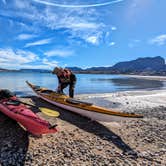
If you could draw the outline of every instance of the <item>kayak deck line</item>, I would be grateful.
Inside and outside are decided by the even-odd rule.
[[[10,111],[17,114],[21,115],[25,117],[31,118],[32,120],[36,120],[40,123],[44,125],[46,125],[41,119],[40,117],[36,117],[22,113],[23,111],[24,110],[20,111],[19,111],[15,108],[13,108],[8,111]],[[10,105],[12,105],[11,103]],[[1,102],[1,104],[2,104],[2,103]]]
[[[29,115],[23,113],[24,110],[21,111],[20,109],[20,111],[15,108],[13,108],[8,111],[10,111],[15,112],[13,113],[19,114],[26,117],[30,118],[34,120],[38,120],[38,122],[44,125],[47,125],[39,118],[41,117],[36,116],[36,117]],[[20,103],[21,104],[18,100],[10,100],[12,101],[7,101],[6,104],[9,105],[17,105],[17,107]],[[2,105],[3,103],[0,101],[0,102]]]
[[[84,114],[80,111],[82,110],[87,116],[87,117],[92,118],[90,116],[96,113],[103,115],[108,115],[118,117],[118,116],[124,118],[143,118],[143,116],[141,115],[136,114],[132,113],[128,113],[120,112],[108,109],[103,107],[97,106],[92,103],[84,102],[85,101],[80,101],[76,99],[70,98],[68,96],[64,95],[58,94],[54,91],[50,90],[46,88],[42,88],[39,86],[34,85],[26,81],[26,82],[38,96],[44,100],[62,108],[67,109],[69,110],[77,113],[77,110],[80,114]],[[37,90],[34,88],[38,87],[39,89]],[[47,92],[47,93],[44,92],[48,91]]]

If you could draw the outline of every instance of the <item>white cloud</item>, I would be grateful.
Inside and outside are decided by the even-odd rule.
[[[117,30],[118,29],[114,26],[112,26],[111,29],[113,31]]]
[[[112,40],[112,36],[111,38],[111,32],[109,31],[108,30],[105,34],[105,38],[104,39],[105,43],[109,46],[113,46],[115,43],[110,41]]]
[[[30,47],[33,46],[42,45],[50,43],[52,39],[42,39],[44,40],[39,40],[34,42],[28,43],[24,46],[26,47]]]
[[[64,8],[57,8],[50,6],[40,5],[40,9],[38,4],[31,1],[23,0],[16,0],[15,2],[15,6],[10,6],[11,9],[2,11],[3,15],[9,17],[18,18],[20,19],[12,19],[15,21],[23,24],[20,29],[22,31],[28,28],[24,25],[29,25],[29,29],[28,30],[29,32],[33,31],[33,32],[37,33],[41,31],[45,28],[47,28],[47,31],[55,31],[60,29],[62,33],[63,32],[67,34],[66,36],[66,40],[72,40],[77,42],[79,40],[75,40],[76,38],[82,39],[79,41],[89,42],[87,43],[95,44],[105,40],[98,40],[106,37],[102,35],[108,31],[108,28],[110,31],[110,25],[105,24],[105,22],[101,20],[102,13],[98,12],[95,8],[89,8],[88,10],[83,8],[72,8],[68,9]],[[46,41],[36,41],[38,42],[34,42],[28,43],[24,46],[27,47],[38,45],[45,44],[48,42]],[[112,26],[112,31],[116,30],[116,27]],[[23,36],[21,37],[20,35],[20,39],[27,38]],[[115,2],[119,2],[123,0],[116,0],[118,1],[114,1]],[[42,3],[45,2],[46,1],[42,1]],[[112,1],[108,3],[112,3],[113,1]],[[96,36],[94,37],[92,39],[92,36]]]
[[[72,9],[68,10],[66,9],[56,10],[53,8],[46,8],[43,12],[35,11],[30,13],[34,13],[36,15],[34,17],[30,15],[31,19],[40,24],[52,30],[62,29],[62,28],[67,30],[65,31],[69,34],[71,34],[70,37],[77,38],[79,38],[87,42],[89,42],[91,40],[91,36],[96,36],[96,38],[98,38],[100,32],[100,37],[103,32],[106,31],[106,25],[102,22],[97,19],[100,17],[100,13],[93,9],[89,9],[89,11],[82,9],[76,10],[78,9]],[[92,41],[91,44],[96,44],[93,39],[93,43]],[[89,12],[92,10],[94,12]],[[95,40],[98,41],[99,43],[99,40]]]
[[[99,43],[99,39],[98,36],[89,36],[87,39],[87,40],[89,43],[97,45]]]
[[[58,66],[59,62],[57,61],[52,61],[51,59],[51,61],[45,58],[44,58],[42,62],[42,63],[47,65],[48,66],[50,67],[48,68],[52,68]]]
[[[50,67],[50,66],[46,64],[36,65],[29,65],[23,64],[25,65],[21,65],[21,68],[19,65],[19,68],[24,69],[47,69],[48,70],[53,68],[54,67]]]
[[[95,45],[99,43],[101,41],[98,39],[102,38],[102,35],[105,30],[105,25],[103,23],[91,22],[91,23],[89,22],[88,24],[87,20],[83,20],[83,18],[71,18],[71,20],[75,19],[74,23],[73,21],[70,21],[70,19],[66,21],[62,19],[61,21],[64,21],[64,25],[63,22],[61,22],[63,26],[68,28],[68,32],[71,33],[73,38],[75,38],[76,37],[81,39],[84,40],[84,41]],[[72,24],[70,23],[73,22]]]
[[[99,25],[95,23],[89,23],[85,21],[83,22],[81,22],[77,21],[79,22],[70,23],[70,28],[71,26],[74,30],[74,28],[79,29],[95,29],[99,27],[101,25]]]
[[[101,36],[101,33],[105,31],[105,27],[104,23],[100,22],[99,23],[96,19],[98,18],[94,18],[92,13],[89,15],[84,16],[84,14],[80,16],[77,10],[74,12],[77,13],[73,15],[72,11],[64,11],[64,13],[59,12],[61,13],[56,12],[56,15],[54,11],[48,10],[47,9],[45,16],[42,17],[42,20],[45,25],[53,30],[64,28],[65,28],[67,33],[71,34],[70,38],[71,37],[75,38],[76,37],[88,42],[91,40],[91,36],[96,36],[96,38],[99,37],[99,32]],[[58,15],[61,15],[61,19],[60,20]],[[96,44],[96,42],[91,42],[93,45],[93,43]],[[84,12],[83,9],[82,12]]]
[[[25,9],[30,7],[30,5],[28,1],[20,0],[15,0],[14,2],[16,7],[20,9]]]
[[[25,68],[30,69],[51,69],[56,66],[58,66],[59,62],[50,60],[48,60],[45,58],[41,60],[37,55],[31,52],[22,50],[16,50],[16,51],[9,48],[10,49],[0,49],[0,66],[1,68],[12,69],[21,69]]]
[[[21,34],[19,35],[18,35],[17,39],[20,40],[26,40],[31,39],[37,37],[37,35],[29,34]]]
[[[2,68],[5,67],[11,68],[12,67],[17,68],[18,66],[21,67],[21,65],[32,62],[34,62],[39,59],[37,55],[31,52],[22,50],[17,50],[15,51],[9,48],[10,49],[0,49],[0,65]]]
[[[112,42],[108,44],[111,46],[115,45],[115,42]]]
[[[61,57],[65,57],[70,56],[74,54],[74,52],[70,50],[60,50],[56,49],[58,50],[52,50],[44,53],[44,55],[45,55],[49,57],[57,56]]]
[[[166,34],[162,34],[162,35],[157,36],[149,41],[150,45],[151,44],[163,45],[166,44]]]
[[[58,66],[58,64],[59,62],[45,59],[45,58],[41,60],[37,55],[31,52],[22,50],[16,50],[16,51],[9,48],[10,49],[0,49],[0,66],[1,68],[12,69],[19,69],[23,68],[32,69],[51,69],[56,66]]]

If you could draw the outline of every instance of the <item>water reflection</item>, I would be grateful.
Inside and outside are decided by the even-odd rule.
[[[109,79],[103,78],[95,79],[91,79],[92,82],[105,83],[110,83],[110,85],[112,85],[116,87],[118,87],[118,89],[124,90],[128,89],[132,90],[137,89],[159,89],[164,87],[165,85],[164,86],[164,81],[152,80],[143,79],[135,78],[121,77],[123,78],[107,78]]]

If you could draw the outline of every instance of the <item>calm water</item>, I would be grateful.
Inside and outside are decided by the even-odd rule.
[[[101,93],[107,93],[117,91],[131,90],[140,89],[161,89],[166,87],[166,83],[162,81],[137,79],[135,78],[130,78],[123,76],[118,75],[94,74],[77,74],[77,82],[75,92],[76,94],[80,94]],[[55,90],[57,86],[57,80],[56,76],[53,75],[48,73],[20,73],[6,72],[2,72],[4,73],[0,73],[0,88],[4,89],[8,89],[15,92],[18,96],[22,96],[31,95],[34,93],[30,89],[25,82],[27,80],[37,85],[43,86],[48,88],[51,89]],[[67,94],[67,89],[65,91]]]

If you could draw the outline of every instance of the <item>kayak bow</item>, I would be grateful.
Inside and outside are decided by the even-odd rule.
[[[14,102],[14,100],[18,100],[16,96],[11,96],[13,97],[2,99],[0,101],[0,111],[12,119],[16,121],[23,126],[26,130],[35,135],[39,135],[49,133],[53,133],[57,132],[57,130],[55,126],[53,128],[50,123],[45,120],[41,118],[33,112],[32,111],[31,109],[27,108],[24,104],[16,102]]]

